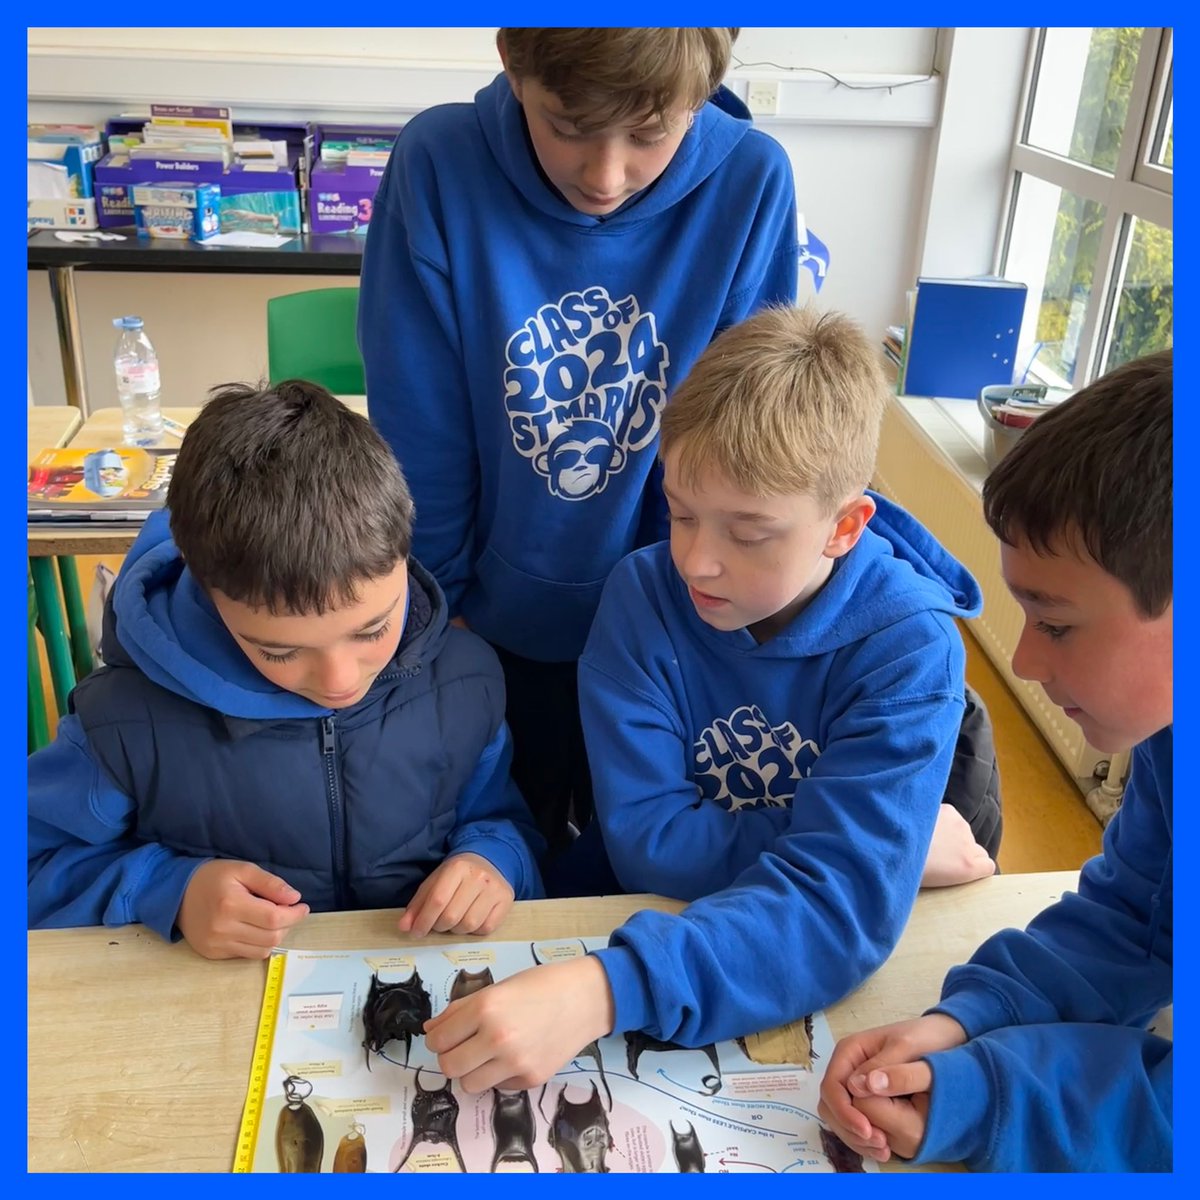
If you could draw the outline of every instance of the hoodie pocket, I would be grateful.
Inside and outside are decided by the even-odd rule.
[[[581,654],[607,575],[580,582],[560,582],[531,575],[513,566],[489,546],[476,563],[474,580],[463,601],[463,613],[474,632],[516,654],[542,662],[563,662],[575,660]]]

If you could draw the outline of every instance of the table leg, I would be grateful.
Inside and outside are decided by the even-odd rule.
[[[74,268],[70,266],[48,268],[49,285],[56,315],[67,403],[78,408],[83,419],[91,414],[86,394],[86,381],[74,278]]]
[[[36,628],[37,607],[32,581],[29,586],[28,609],[27,737],[27,753],[32,753],[49,743],[49,732],[44,690],[42,685],[40,660],[37,647]]]
[[[73,557],[64,556],[57,559],[67,619],[72,656],[76,681],[83,678],[93,669],[89,634],[76,563]]]
[[[70,644],[63,621],[52,558],[36,557],[29,560],[34,583],[39,625],[45,642],[58,713],[62,717],[67,711],[67,698],[75,683]]]

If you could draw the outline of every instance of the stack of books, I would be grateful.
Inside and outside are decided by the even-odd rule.
[[[1000,424],[1015,429],[1024,429],[1031,425],[1040,416],[1051,410],[1073,393],[1067,389],[1058,389],[1036,383],[1016,386],[995,385],[986,387],[981,391],[980,402],[987,415]]]
[[[128,528],[131,522],[142,523],[150,513],[164,506],[178,448],[140,448],[124,447],[92,449],[86,448],[47,449],[39,453],[30,465],[27,492],[28,522],[40,528],[77,528],[84,524],[89,528]]]

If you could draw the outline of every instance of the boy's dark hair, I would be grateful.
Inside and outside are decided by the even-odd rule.
[[[1162,615],[1172,598],[1172,351],[1168,349],[1133,361],[1111,371],[1036,421],[986,479],[983,491],[984,515],[993,532],[1008,545],[1024,539],[1039,554],[1058,553],[1063,539],[1075,539],[1103,569],[1129,587],[1139,610],[1147,619]]]
[[[277,613],[318,614],[356,601],[358,584],[390,574],[411,549],[414,507],[406,482],[386,442],[363,416],[356,414],[318,384],[292,379],[267,388],[237,383],[212,389],[209,400],[184,437],[168,490],[171,533],[186,563],[202,586],[218,589],[232,599]]]
[[[558,98],[581,132],[591,132],[627,120],[660,116],[679,103],[696,112],[717,89],[728,68],[738,28],[586,28],[558,27],[538,28],[506,27],[498,30],[508,66],[518,77],[535,79]]]

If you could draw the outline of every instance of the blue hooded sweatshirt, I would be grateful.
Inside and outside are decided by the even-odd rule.
[[[1003,930],[984,943],[967,964],[949,972],[936,1010],[957,1019],[971,1040],[962,1047],[928,1056],[933,1077],[926,1131],[915,1162],[963,1161],[975,1169],[998,1171],[1171,1171],[1173,1158],[1172,1043],[1146,1030],[1153,1016],[1172,999],[1173,959],[1172,781],[1173,731],[1169,726],[1138,746],[1121,806],[1106,830],[1101,854],[1084,865],[1077,893],[1068,893],[1032,921],[1026,930]]]
[[[438,105],[415,116],[399,136],[375,202],[362,268],[359,327],[370,414],[404,469],[416,503],[415,551],[444,588],[452,616],[461,613],[481,636],[521,656],[546,662],[569,662],[580,654],[608,572],[631,550],[665,535],[665,509],[654,470],[660,414],[667,398],[714,336],[770,302],[792,302],[796,297],[799,248],[792,168],[781,145],[710,101],[702,108],[662,176],[611,214],[600,218],[574,210],[540,173],[519,102],[502,74],[469,104]]]
[[[598,952],[613,990],[617,1032],[638,1028],[690,1046],[770,1027],[827,1006],[863,982],[894,949],[915,900],[964,711],[964,648],[953,618],[978,615],[982,599],[975,581],[912,517],[880,496],[876,513],[854,549],[838,561],[827,582],[790,624],[761,646],[748,630],[718,631],[700,619],[671,560],[668,542],[637,551],[613,571],[580,666],[581,708],[595,785],[596,809],[614,871],[624,887],[697,901],[680,915],[640,912],[613,934],[609,948]]]
[[[394,906],[406,902],[429,871],[449,854],[470,851],[490,860],[523,899],[543,894],[534,857],[543,844],[508,773],[511,750],[504,714],[503,679],[493,651],[475,636],[448,626],[441,590],[417,562],[409,560],[409,601],[397,655],[356,705],[333,712],[272,684],[248,660],[177,553],[165,512],[150,517],[126,559],[109,604],[103,646],[106,666],[79,683],[53,744],[29,758],[28,919],[31,927],[143,922],[167,938],[179,937],[174,921],[189,880],[198,866],[214,857],[252,861],[296,887],[313,910]]]

